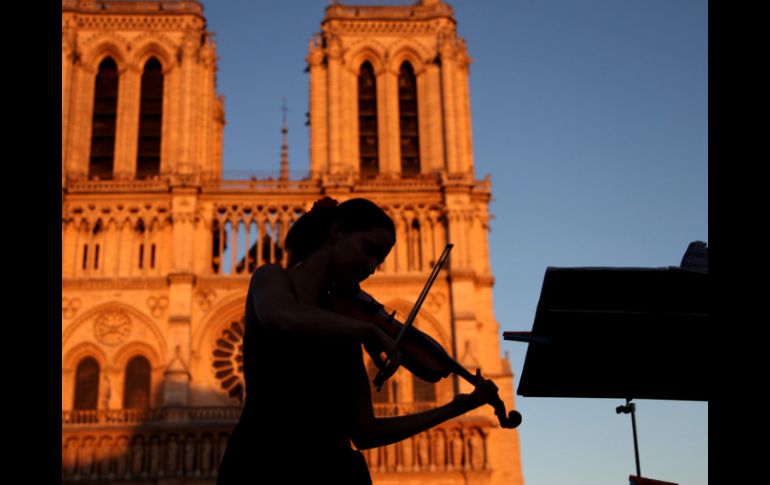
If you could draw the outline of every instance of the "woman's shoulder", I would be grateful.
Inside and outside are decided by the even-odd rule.
[[[258,267],[251,275],[251,284],[266,282],[273,283],[277,280],[288,281],[288,274],[284,268],[278,264],[273,263],[269,263]]]
[[[288,271],[278,264],[265,264],[259,267],[253,272],[250,280],[249,291],[251,293],[258,289],[258,293],[262,294],[269,299],[273,299],[281,295],[288,294],[295,298],[294,283],[289,275]]]

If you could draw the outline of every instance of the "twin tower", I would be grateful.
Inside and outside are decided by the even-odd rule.
[[[157,2],[62,0],[62,438],[63,482],[214,483],[219,461],[243,400],[242,353],[243,313],[249,276],[256,267],[269,262],[286,263],[282,242],[291,224],[325,194],[340,200],[364,196],[384,208],[396,223],[397,241],[392,253],[363,288],[405,317],[445,244],[454,243],[450,267],[436,281],[416,323],[466,366],[495,380],[508,409],[513,408],[513,376],[507,360],[500,355],[500,327],[494,317],[488,247],[490,180],[474,178],[467,47],[457,33],[452,7],[438,0],[398,6],[328,5],[319,32],[310,41],[306,59],[309,78],[309,176],[301,180],[288,179],[284,155],[282,176],[269,179],[225,180],[222,176],[222,141],[226,102],[216,91],[217,59],[214,38],[207,29],[202,4],[191,0]],[[491,408],[482,408],[397,444],[364,452],[376,483],[445,483],[522,484],[517,431],[500,429]],[[402,368],[374,398],[377,415],[410,413],[448,402],[456,391],[451,379],[429,385]],[[308,396],[307,409],[312,413],[313,401],[324,396]]]

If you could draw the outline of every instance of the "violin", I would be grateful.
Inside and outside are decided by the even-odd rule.
[[[401,356],[401,364],[417,377],[431,383],[435,383],[452,374],[460,376],[475,387],[478,377],[466,369],[447,353],[443,347],[427,334],[408,324],[401,323],[395,318],[396,312],[388,313],[383,305],[361,289],[357,287],[343,292],[335,291],[329,295],[329,309],[343,315],[372,323],[396,340]],[[506,428],[516,428],[522,421],[521,414],[514,410],[508,413],[498,393],[489,403],[494,409],[501,427]],[[385,379],[381,371],[375,378],[374,383],[378,391]],[[413,320],[416,309],[424,298],[424,293],[413,310],[408,323]],[[438,273],[439,262],[433,272]],[[422,293],[428,292],[426,287]]]

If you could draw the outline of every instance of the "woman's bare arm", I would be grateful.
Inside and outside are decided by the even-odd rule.
[[[497,393],[497,388],[492,381],[482,379],[473,394],[459,394],[451,402],[428,411],[402,416],[382,418],[376,418],[373,413],[373,408],[368,380],[368,376],[361,360],[358,371],[358,403],[355,429],[351,440],[359,450],[383,446],[398,442],[431,428],[448,420],[466,413],[486,403],[493,393]]]

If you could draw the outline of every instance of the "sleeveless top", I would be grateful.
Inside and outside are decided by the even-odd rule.
[[[311,483],[370,484],[371,480],[362,453],[352,450],[350,443],[354,407],[356,403],[356,359],[362,359],[360,343],[343,337],[298,336],[265,326],[258,319],[252,304],[254,286],[250,284],[246,301],[243,345],[244,373],[246,384],[246,398],[239,421],[230,437],[219,471],[217,485],[269,483],[301,483],[311,478]],[[279,482],[271,481],[268,477],[280,478]]]

